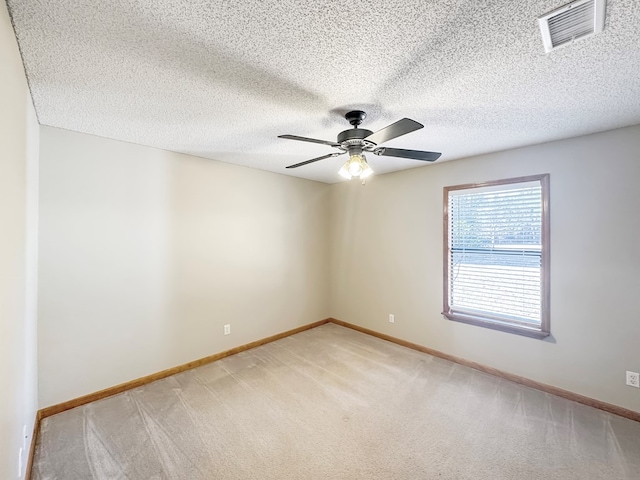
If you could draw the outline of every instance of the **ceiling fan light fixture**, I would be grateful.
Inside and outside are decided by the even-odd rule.
[[[374,173],[370,166],[368,164],[365,157],[362,153],[355,153],[350,156],[348,161],[344,164],[338,173],[343,177],[347,179],[350,179],[354,177],[358,177],[361,179],[365,179]]]

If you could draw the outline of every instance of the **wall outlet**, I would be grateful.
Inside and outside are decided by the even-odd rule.
[[[27,444],[28,435],[27,430],[27,425],[23,425],[23,450],[26,450]]]
[[[230,325],[231,324],[225,324],[224,327],[224,335],[229,335],[231,330]]]
[[[391,323],[395,323],[395,318],[394,314],[389,314],[389,322]]]
[[[628,371],[626,373],[626,385],[631,386],[636,388],[640,388],[640,373]]]
[[[18,458],[18,478],[22,478],[23,466],[23,450],[24,449],[20,448]]]

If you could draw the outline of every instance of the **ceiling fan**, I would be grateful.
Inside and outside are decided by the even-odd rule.
[[[348,153],[350,158],[342,167],[338,173],[348,179],[356,176],[363,180],[374,172],[367,162],[363,152],[371,152],[376,155],[395,157],[432,162],[440,157],[442,153],[382,147],[377,145],[422,128],[422,124],[408,118],[404,118],[376,132],[358,128],[367,115],[364,111],[355,110],[347,113],[344,118],[355,128],[338,133],[336,142],[328,141],[293,135],[280,135],[279,138],[329,145],[341,151],[331,153],[299,163],[287,166],[286,168],[297,168],[318,161]]]

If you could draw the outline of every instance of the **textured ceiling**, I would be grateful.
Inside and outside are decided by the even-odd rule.
[[[284,166],[334,151],[331,147],[275,138],[282,133],[332,140],[349,125],[340,115],[355,106],[370,113],[362,127],[374,131],[405,116],[423,123],[426,128],[389,142],[386,146],[442,151],[441,161],[574,136],[640,123],[640,2],[636,0],[608,0],[605,32],[545,54],[535,18],[568,2],[561,0],[520,1],[506,0],[387,0],[380,2],[356,0],[319,0],[311,3],[294,0],[233,1],[199,0],[112,0],[104,2],[80,2],[73,0],[8,0],[40,123],[330,183],[340,181],[337,171],[345,156],[286,171]],[[370,164],[377,173],[422,166],[423,162],[369,155]]]

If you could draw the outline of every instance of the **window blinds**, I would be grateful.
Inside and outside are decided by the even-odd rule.
[[[450,249],[449,306],[452,312],[483,316],[511,323],[517,323],[537,327],[541,326],[542,198],[541,182],[530,182],[489,187],[449,191],[449,245]]]

